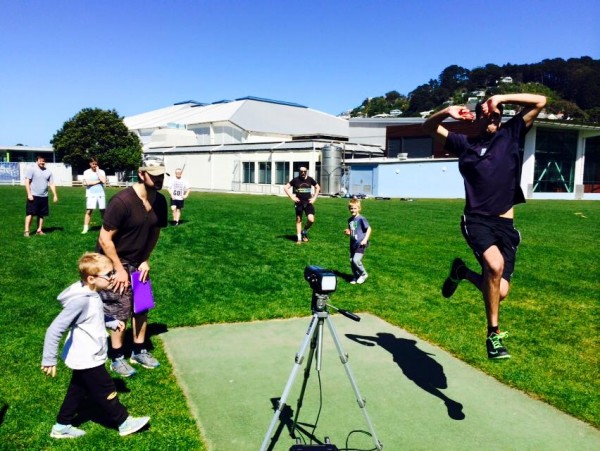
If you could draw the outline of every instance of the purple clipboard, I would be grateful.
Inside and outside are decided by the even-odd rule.
[[[133,309],[135,314],[144,312],[155,307],[155,306],[150,279],[148,279],[144,282],[140,282],[140,271],[131,272],[131,278],[133,297]]]

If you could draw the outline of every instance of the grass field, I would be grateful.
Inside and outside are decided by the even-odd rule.
[[[192,193],[185,207],[182,226],[165,228],[151,261],[157,307],[149,316],[154,352],[163,365],[155,371],[143,370],[136,377],[118,382],[121,400],[134,415],[152,415],[152,429],[124,439],[91,420],[82,424],[88,435],[74,443],[56,443],[48,437],[71,373],[61,362],[56,379],[46,378],[39,369],[44,332],[61,308],[55,296],[77,278],[76,261],[84,251],[94,250],[99,221],[96,211],[91,234],[80,235],[84,209],[84,194],[81,188],[59,188],[59,203],[51,205],[51,215],[46,222],[47,236],[22,237],[25,193],[23,187],[0,187],[0,259],[0,329],[1,382],[0,387],[0,448],[114,449],[124,446],[136,449],[204,449],[203,442],[156,334],[174,327],[310,315],[310,289],[302,277],[305,265],[316,264],[338,272],[338,291],[330,297],[332,304],[355,312],[368,311],[439,346],[501,381],[600,428],[600,379],[598,375],[598,336],[600,293],[599,233],[600,229],[600,202],[558,201],[533,201],[518,207],[516,224],[523,236],[511,295],[502,307],[501,327],[511,334],[505,342],[514,358],[504,362],[488,362],[485,352],[485,323],[480,293],[464,282],[450,301],[441,297],[439,289],[453,257],[460,256],[473,266],[475,260],[461,237],[458,226],[463,200],[363,201],[363,212],[373,227],[372,244],[363,261],[371,276],[365,284],[357,287],[344,282],[350,275],[346,236],[347,200],[322,198],[317,203],[317,221],[307,244],[295,246],[293,209],[287,197]],[[92,409],[82,418],[95,417]],[[502,400],[481,400],[493,404]]]

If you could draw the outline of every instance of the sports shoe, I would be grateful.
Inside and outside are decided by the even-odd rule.
[[[161,365],[148,351],[144,349],[137,354],[133,353],[130,359],[130,363],[135,364],[139,364],[146,368],[152,369]]]
[[[466,266],[463,260],[459,258],[455,258],[452,263],[449,276],[446,279],[442,287],[442,294],[445,298],[449,298],[453,295],[462,279],[458,274],[459,269],[463,267],[466,268]]]
[[[506,359],[511,357],[508,351],[504,346],[501,339],[508,337],[508,332],[502,332],[498,334],[494,333],[487,337],[486,343],[487,351],[489,359]]]
[[[367,273],[363,273],[356,281],[357,284],[363,284],[366,280],[368,278],[368,274]]]
[[[309,240],[308,236],[307,235],[308,232],[304,230],[301,233],[303,243],[304,242],[308,242]]]
[[[67,438],[71,439],[80,437],[86,434],[86,432],[71,425],[63,425],[57,423],[52,427],[50,435],[53,438],[60,439]]]
[[[118,374],[123,377],[128,377],[133,376],[136,372],[136,370],[130,366],[127,362],[124,357],[119,357],[119,358],[111,362],[111,369]]]
[[[350,284],[356,284],[357,283],[357,279],[352,279],[350,282]]]
[[[149,422],[150,418],[149,416],[141,417],[134,417],[130,416],[118,427],[120,436],[126,436],[134,433],[138,431],[144,427]]]

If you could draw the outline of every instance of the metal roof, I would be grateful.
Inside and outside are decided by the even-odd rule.
[[[165,128],[171,123],[184,124],[188,129],[200,125],[222,122],[229,122],[247,132],[259,134],[273,134],[290,136],[307,135],[313,135],[348,136],[349,126],[347,120],[293,103],[252,97],[246,97],[231,101],[220,101],[209,104],[201,104],[191,101],[186,103],[180,102],[175,105],[124,118],[125,125],[131,130],[141,130]]]

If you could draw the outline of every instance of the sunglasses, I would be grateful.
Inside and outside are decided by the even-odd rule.
[[[115,276],[116,272],[116,270],[114,269],[104,274],[99,274],[94,277],[97,277],[102,278],[108,281],[109,281]]]

